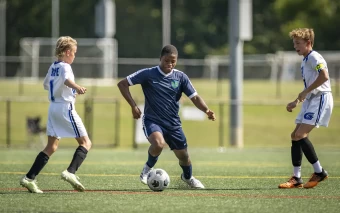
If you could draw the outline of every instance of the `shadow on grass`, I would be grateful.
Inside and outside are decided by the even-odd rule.
[[[90,190],[85,190],[84,193],[89,192],[112,192],[112,193],[116,192],[139,193],[143,193],[154,192],[149,189],[88,189]],[[0,195],[13,194],[32,194],[34,193],[30,193],[28,190],[20,188],[7,188],[9,189],[5,189],[5,191],[0,191]],[[43,194],[56,192],[61,193],[66,193],[70,194],[75,193],[82,193],[84,192],[79,192],[75,190],[71,190],[53,189],[42,189],[42,190],[44,193]]]
[[[246,191],[263,190],[276,190],[279,188],[211,188],[199,189],[183,188],[175,188],[173,189],[180,190],[185,190],[202,191]]]
[[[166,191],[202,191],[200,192],[209,191],[240,191],[269,190],[278,190],[278,188],[245,188],[215,188],[195,189],[189,188],[185,186],[181,186],[177,187],[170,187],[165,190]],[[110,193],[125,194],[123,193],[130,194],[140,194],[155,193],[159,193],[146,188],[144,189],[93,189],[85,190],[84,194],[85,193],[97,192]],[[25,189],[19,188],[9,188],[4,191],[0,191],[0,195],[25,194],[31,194],[30,192]],[[75,190],[50,189],[42,189],[44,193],[42,194],[57,194],[62,193],[69,194],[78,193],[82,193]]]

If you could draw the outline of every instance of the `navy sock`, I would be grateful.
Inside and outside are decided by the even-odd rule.
[[[37,176],[47,163],[49,159],[49,156],[44,153],[45,152],[40,152],[37,156],[34,163],[29,171],[26,175],[26,177],[33,180]]]
[[[293,141],[292,139],[291,154],[292,164],[294,167],[298,167],[301,166],[301,165],[303,154],[301,146],[301,143],[298,141]]]
[[[183,171],[184,178],[186,179],[190,179],[192,176],[192,165],[186,166],[184,166],[180,165]]]
[[[73,158],[68,168],[67,167],[67,171],[73,174],[75,174],[75,173],[78,169],[85,159],[87,155],[88,151],[85,147],[81,146],[79,146],[76,150],[74,154]]]
[[[316,153],[314,147],[308,138],[306,137],[307,138],[303,138],[300,140],[299,141],[304,154],[308,161],[312,164],[316,163],[318,160],[317,154]]]
[[[153,156],[149,153],[151,152],[148,152],[148,161],[145,163],[151,168],[155,166],[153,165],[155,165],[157,161],[159,156]]]

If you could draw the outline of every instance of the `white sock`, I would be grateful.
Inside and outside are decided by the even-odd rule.
[[[297,166],[299,167],[294,167],[293,171],[293,175],[298,178],[301,178],[301,166]]]
[[[320,163],[318,160],[317,162],[313,164],[313,166],[315,173],[321,173],[322,172],[322,168]]]

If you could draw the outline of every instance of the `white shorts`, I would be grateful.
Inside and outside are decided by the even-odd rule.
[[[51,103],[49,107],[48,114],[48,118],[46,134],[49,136],[53,136],[59,138],[64,138],[62,137],[71,138],[76,138],[84,136],[87,136],[87,132],[83,123],[81,119],[75,110],[74,105],[70,103]]]
[[[323,126],[327,127],[329,123],[332,112],[333,106],[333,97],[331,92],[321,92],[316,95],[312,95],[309,99],[306,99],[303,103],[300,112],[296,118],[295,123],[297,124],[302,123],[311,125],[315,125],[316,128],[320,127],[318,126]]]

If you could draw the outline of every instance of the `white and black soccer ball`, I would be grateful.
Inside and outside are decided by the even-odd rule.
[[[162,191],[168,187],[170,183],[170,178],[166,171],[162,169],[154,169],[148,174],[147,179],[147,183],[150,189],[154,191]]]

